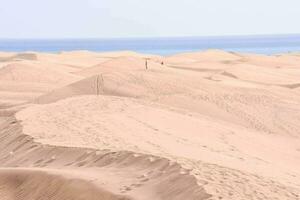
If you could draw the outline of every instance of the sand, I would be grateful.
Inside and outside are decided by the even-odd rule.
[[[34,52],[20,53],[0,53],[0,178],[0,194],[5,199],[36,199],[47,198],[52,200],[71,199],[157,199],[208,199],[212,200],[219,199],[291,199],[296,200],[300,198],[300,78],[300,59],[297,53],[269,56],[208,50],[203,52],[186,53],[164,57],[153,55],[145,55],[132,52],[113,52],[101,53],[81,51],[52,54]],[[146,58],[148,65],[147,69],[145,65]]]

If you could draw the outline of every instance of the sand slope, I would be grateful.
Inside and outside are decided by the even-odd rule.
[[[287,199],[298,200],[300,196],[300,101],[299,56],[292,54],[269,56],[208,50],[204,52],[186,53],[164,57],[127,52],[117,52],[101,53],[82,51],[53,54],[28,53],[24,55],[9,54],[1,53],[0,84],[0,115],[1,133],[0,174],[2,178],[0,193],[10,200],[12,195],[25,194],[27,199],[39,199],[42,193],[50,193],[49,199],[93,199],[94,195],[102,195],[104,199],[244,199]],[[53,182],[53,187],[48,188],[41,184],[39,188],[40,193],[30,194],[31,185],[37,185],[43,178]],[[56,190],[57,184],[63,184],[63,192]],[[79,196],[83,192],[91,196]],[[144,67],[147,58],[149,67]]]
[[[0,193],[12,200],[9,196],[26,199],[38,199],[42,198],[55,199],[95,199],[95,194],[99,200],[99,195],[105,199],[182,199],[206,199],[211,196],[206,193],[202,187],[198,186],[195,178],[179,165],[164,158],[138,153],[126,151],[99,150],[84,148],[72,148],[52,146],[34,142],[32,137],[24,135],[20,124],[13,118],[8,118],[1,126],[1,141],[0,149],[1,165],[0,174],[1,178],[0,185],[4,187],[0,189]]]
[[[45,199],[45,198],[53,200],[60,199],[83,200],[94,200],[98,199],[109,200],[120,200],[131,199],[129,198],[120,196],[112,194],[104,190],[102,190],[89,183],[82,180],[70,179],[72,180],[59,176],[50,174],[49,172],[45,172],[30,170],[24,170],[7,169],[3,170],[0,170],[1,181],[0,182],[1,188],[0,194],[2,199],[5,200],[15,199],[17,200],[30,199],[34,200],[39,199]]]

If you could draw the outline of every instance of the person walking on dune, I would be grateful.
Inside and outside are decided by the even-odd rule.
[[[146,59],[145,62],[145,67],[147,71],[148,68],[148,59]]]

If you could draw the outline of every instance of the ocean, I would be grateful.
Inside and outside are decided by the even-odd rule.
[[[119,51],[128,50],[142,53],[146,53],[164,55],[169,55],[184,52],[189,52],[200,51],[210,49],[221,49],[227,51],[250,53],[267,54],[267,55],[291,52],[300,52],[300,34],[298,35],[272,35],[250,36],[234,36],[212,37],[189,37],[139,38],[94,39],[0,39],[0,51],[9,51],[18,52],[29,51],[52,52],[56,52],[78,50],[87,50],[100,52],[109,51]]]

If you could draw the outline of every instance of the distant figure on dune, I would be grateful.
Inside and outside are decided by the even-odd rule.
[[[145,67],[147,71],[148,68],[148,59],[146,59],[145,62]]]

